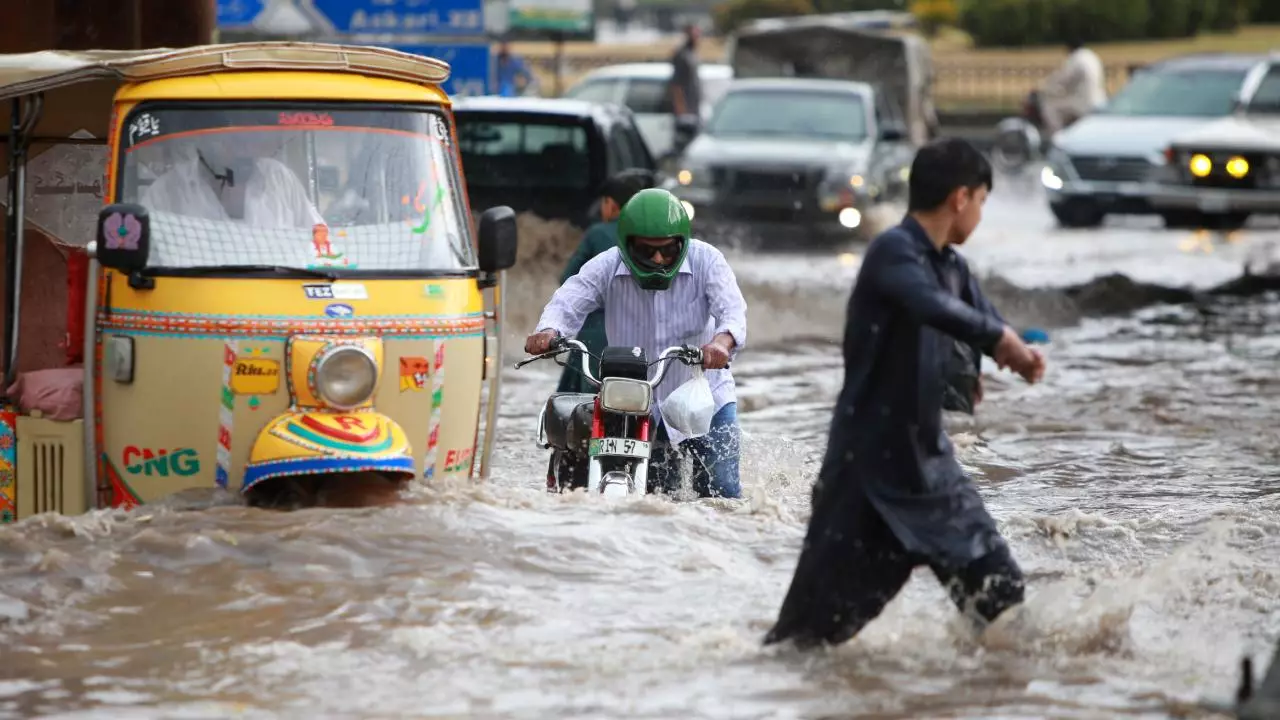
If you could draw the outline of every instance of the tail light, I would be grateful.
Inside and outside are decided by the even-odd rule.
[[[591,436],[594,439],[599,439],[605,437],[605,432],[603,419],[601,402],[598,395],[594,400]]]

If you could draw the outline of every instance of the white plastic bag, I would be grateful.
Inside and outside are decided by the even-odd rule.
[[[661,414],[668,427],[687,437],[698,437],[708,434],[715,412],[715,403],[709,383],[700,366],[693,369],[693,377],[670,394],[661,404]]]

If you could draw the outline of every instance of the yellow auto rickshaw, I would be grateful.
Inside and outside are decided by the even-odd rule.
[[[223,487],[259,504],[312,501],[325,486],[374,478],[394,485],[416,478],[488,475],[499,391],[502,275],[516,260],[516,223],[510,207],[489,208],[473,225],[456,145],[450,100],[440,88],[450,70],[442,61],[380,48],[323,44],[263,42],[153,51],[46,52],[0,57],[0,131],[7,130],[8,171],[3,180],[5,271],[4,412],[0,414],[0,518],[10,521],[43,512],[79,513],[96,508],[137,506],[196,487]],[[488,402],[481,441],[481,402]]]

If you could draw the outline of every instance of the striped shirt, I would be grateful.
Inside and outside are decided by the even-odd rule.
[[[538,330],[556,330],[568,337],[576,334],[590,312],[603,307],[609,345],[642,348],[652,363],[665,348],[686,344],[701,348],[719,334],[729,333],[736,342],[731,359],[746,345],[746,303],[730,266],[720,250],[702,241],[691,240],[686,257],[669,289],[662,291],[642,290],[634,280],[616,247],[595,256],[555,292],[538,322]],[[670,393],[693,376],[690,368],[674,359],[663,381],[655,390],[654,417],[658,419],[661,403]],[[736,400],[734,380],[729,369],[706,371],[718,411]],[[685,438],[669,426],[666,432],[674,445]]]

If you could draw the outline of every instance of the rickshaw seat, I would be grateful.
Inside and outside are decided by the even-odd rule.
[[[581,393],[555,393],[549,397],[546,404],[543,423],[547,442],[551,447],[564,450],[585,451],[589,439],[596,395]]]

